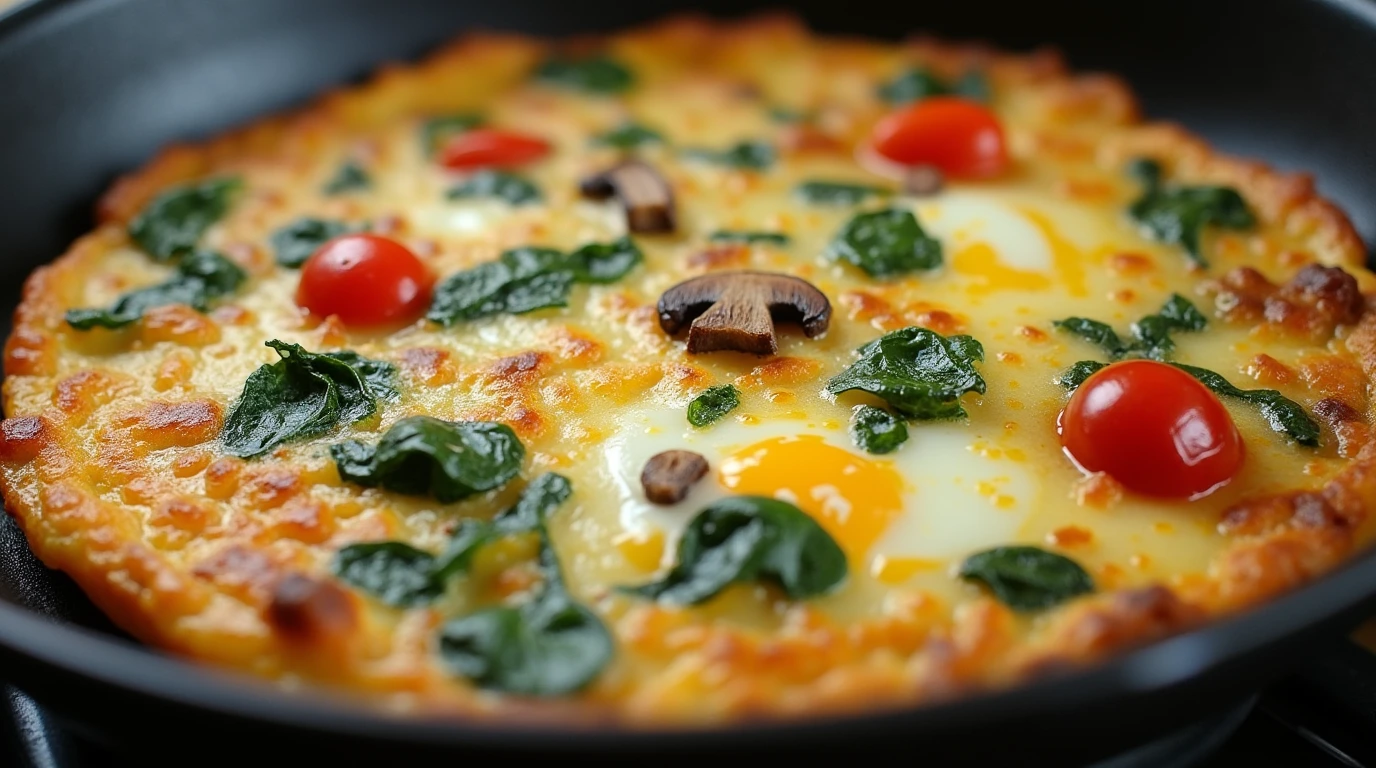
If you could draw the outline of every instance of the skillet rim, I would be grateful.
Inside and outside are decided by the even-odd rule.
[[[65,672],[109,688],[251,723],[310,732],[437,747],[486,747],[517,751],[558,749],[624,751],[647,747],[701,750],[708,735],[713,749],[740,744],[817,742],[839,734],[906,728],[932,731],[1029,716],[1042,720],[1059,713],[1072,713],[1126,696],[1145,697],[1187,687],[1254,656],[1339,624],[1376,605],[1376,550],[1372,548],[1311,583],[1247,611],[1088,666],[1006,689],[962,695],[954,700],[844,714],[740,722],[715,726],[628,728],[621,727],[517,726],[493,720],[395,714],[329,699],[327,689],[287,693],[257,678],[202,666],[117,637],[58,620],[0,598],[0,659],[22,658],[50,672]],[[62,10],[93,11],[92,7],[122,0],[24,0],[0,13],[0,46],[46,21],[62,23]],[[1319,0],[1324,5],[1376,30],[1376,4],[1366,0]]]

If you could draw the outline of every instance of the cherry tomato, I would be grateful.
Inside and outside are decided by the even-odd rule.
[[[479,128],[456,135],[445,143],[441,151],[440,162],[446,167],[459,170],[492,167],[513,167],[523,165],[543,157],[550,151],[549,143],[540,138],[511,131]]]
[[[1057,420],[1063,448],[1083,470],[1105,472],[1129,490],[1146,495],[1173,498],[1197,498],[1228,482],[1240,470],[1245,458],[1244,444],[1229,413],[1213,393],[1185,372],[1166,364],[1143,359],[1112,364],[1089,377],[1076,391]]]
[[[325,243],[303,265],[296,300],[297,304],[322,317],[335,315],[348,326],[373,326],[409,322],[424,312],[429,303],[433,277],[419,259],[403,245],[379,235],[363,233],[340,236]]]
[[[905,166],[929,165],[938,168],[948,177],[977,179],[997,176],[1005,170],[1008,164],[1005,136],[999,119],[990,110],[975,102],[955,97],[929,97],[891,114],[878,122],[872,132],[872,146],[879,155]]]

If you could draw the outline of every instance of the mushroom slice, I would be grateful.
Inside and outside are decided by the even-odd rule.
[[[675,230],[675,210],[672,190],[666,180],[650,165],[640,160],[628,160],[608,170],[585,179],[580,184],[580,194],[591,199],[602,200],[616,194],[625,209],[628,231],[635,233],[667,233]]]
[[[797,323],[810,339],[827,330],[831,313],[830,303],[822,292],[803,279],[779,273],[746,271],[712,273],[688,280],[666,291],[657,303],[661,327],[671,336],[690,323],[687,344],[688,353],[732,350],[762,355],[774,354],[777,350],[774,320]]]
[[[707,460],[698,453],[684,450],[668,450],[652,456],[643,469],[640,479],[648,500],[657,505],[673,505],[683,500],[693,485],[708,473],[709,466]]]

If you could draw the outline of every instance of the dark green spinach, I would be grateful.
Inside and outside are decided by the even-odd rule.
[[[225,453],[243,458],[259,456],[284,443],[320,435],[340,425],[356,422],[376,413],[378,396],[361,372],[336,354],[312,353],[295,344],[273,340],[265,343],[282,357],[277,362],[261,366],[248,376],[242,393],[226,419],[221,438]]]
[[[776,161],[776,152],[773,146],[761,141],[743,141],[724,149],[692,148],[683,150],[684,157],[734,168],[757,170],[768,169]]]
[[[988,82],[983,73],[977,70],[970,70],[952,84],[924,68],[910,67],[876,89],[880,99],[893,105],[902,105],[935,96],[948,96],[952,95],[987,103],[990,97]]]
[[[539,202],[543,199],[540,190],[534,183],[519,175],[499,170],[479,170],[457,185],[449,189],[446,194],[449,199],[482,198],[496,198],[515,206]]]
[[[196,251],[181,259],[172,278],[166,282],[136,290],[124,295],[108,309],[69,309],[65,315],[66,323],[79,330],[88,330],[97,326],[112,329],[120,328],[136,322],[148,309],[174,304],[184,304],[200,312],[208,311],[212,300],[233,293],[246,281],[247,275],[242,269],[219,254],[207,251]]]
[[[679,543],[675,566],[659,581],[636,587],[624,588],[627,592],[671,604],[699,604],[715,596],[731,584],[757,582],[776,583],[791,599],[804,599],[825,594],[839,585],[848,574],[845,552],[819,524],[792,504],[772,498],[740,496],[723,499],[701,510],[689,524]]]
[[[834,395],[853,390],[865,391],[886,401],[899,415],[916,420],[963,418],[966,412],[958,399],[968,392],[983,394],[987,385],[972,363],[985,359],[980,342],[964,335],[945,337],[926,328],[910,327],[892,332],[860,348],[858,360],[827,383],[826,391]]]
[[[594,138],[592,143],[597,146],[606,146],[624,150],[631,149],[648,144],[664,144],[664,138],[659,132],[637,123],[627,122]]]
[[[786,234],[775,232],[728,230],[716,230],[709,235],[709,240],[715,242],[732,242],[750,244],[755,244],[759,243],[782,247],[790,244],[791,238]]]
[[[298,268],[325,243],[330,240],[353,231],[349,225],[341,221],[306,217],[295,220],[274,232],[269,239],[274,251],[276,262],[283,267]]]
[[[850,426],[850,434],[856,446],[871,454],[888,454],[898,449],[909,437],[908,430],[904,421],[885,410],[867,405],[863,405],[855,410]]]
[[[192,252],[197,246],[202,235],[226,214],[233,199],[242,186],[242,181],[235,176],[205,180],[199,184],[177,187],[166,191],[153,199],[129,225],[129,235],[137,246],[157,261],[170,261]]]
[[[472,114],[454,114],[434,117],[427,120],[422,124],[420,135],[421,146],[427,157],[432,157],[438,153],[448,139],[482,125],[484,121],[480,115]]]
[[[1129,341],[1120,337],[1112,327],[1102,322],[1079,317],[1053,321],[1053,325],[1058,329],[1075,335],[1099,347],[1113,360],[1129,357],[1142,357],[1162,361],[1168,360],[1175,347],[1171,332],[1199,332],[1207,326],[1207,318],[1188,300],[1177,294],[1173,294],[1157,313],[1144,316],[1131,326],[1133,339]]]
[[[1209,266],[1202,249],[1202,234],[1209,225],[1236,230],[1250,229],[1256,225],[1255,217],[1242,196],[1232,188],[1220,186],[1175,186],[1163,184],[1160,164],[1144,159],[1133,162],[1129,171],[1144,184],[1143,194],[1129,206],[1129,213],[1155,240],[1184,247],[1190,259],[1201,268]]]
[[[446,326],[503,313],[519,314],[545,308],[566,306],[574,283],[609,283],[621,278],[643,260],[643,254],[628,236],[608,244],[588,244],[569,254],[551,248],[525,247],[504,252],[498,259],[452,275],[437,287],[427,317],[432,321]]]
[[[940,242],[925,233],[914,215],[909,211],[897,209],[887,209],[855,215],[842,229],[828,246],[825,255],[830,260],[851,264],[873,278],[888,278],[902,275],[915,271],[934,269],[942,264],[942,250]]]
[[[740,405],[739,391],[731,383],[710,387],[691,401],[687,408],[687,419],[694,427],[704,427],[716,421]]]
[[[372,184],[371,176],[365,168],[357,162],[351,160],[343,163],[336,172],[334,176],[326,182],[322,189],[325,195],[334,196],[371,188]]]
[[[1269,389],[1243,390],[1231,384],[1221,375],[1203,368],[1176,363],[1172,364],[1194,377],[1215,393],[1222,396],[1237,399],[1257,407],[1259,412],[1273,430],[1302,445],[1313,447],[1318,446],[1321,432],[1319,426],[1307,413],[1301,405],[1285,397],[1278,391]]]
[[[970,555],[962,564],[959,571],[960,578],[985,585],[1004,604],[1020,612],[1036,611],[1052,607],[1077,596],[1094,592],[1095,587],[1092,578],[1082,567],[1069,558],[1031,546],[1005,546]]]
[[[408,495],[428,495],[445,504],[501,487],[517,475],[526,449],[509,426],[492,422],[449,422],[426,416],[412,416],[399,421],[387,431],[375,447],[353,440],[331,446],[330,451],[342,479],[368,487],[377,487]]]
[[[1083,384],[1085,380],[1107,366],[1101,362],[1085,360],[1077,362],[1065,371],[1058,375],[1054,381],[1068,391],[1073,391]]]
[[[615,94],[628,90],[634,83],[634,75],[624,64],[604,55],[582,58],[552,57],[544,61],[535,71],[535,77],[542,82],[561,88],[593,94]]]
[[[795,194],[805,202],[815,204],[840,205],[855,205],[871,197],[891,194],[890,190],[878,186],[852,183],[824,181],[806,181],[795,187]]]

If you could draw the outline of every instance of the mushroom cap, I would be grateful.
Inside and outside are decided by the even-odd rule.
[[[688,351],[694,353],[721,350],[733,350],[758,354],[774,354],[777,350],[774,322],[797,323],[809,338],[819,335],[828,328],[831,314],[830,302],[822,292],[805,280],[787,274],[755,271],[732,271],[711,273],[690,279],[671,288],[662,295],[657,306],[662,329],[672,335],[689,326]]]

